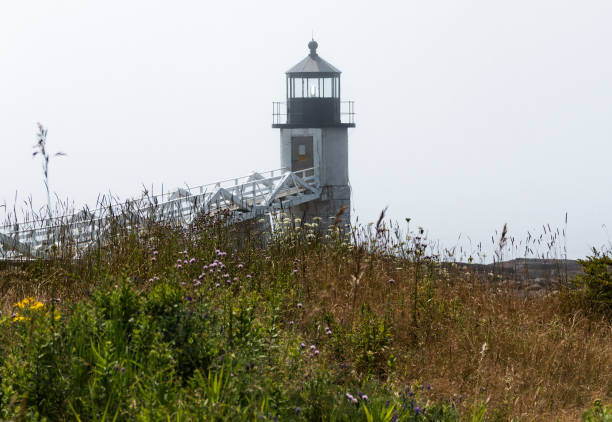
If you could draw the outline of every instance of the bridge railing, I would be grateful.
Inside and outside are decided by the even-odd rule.
[[[122,202],[107,199],[92,211],[85,209],[77,213],[61,215],[46,219],[34,219],[17,224],[0,226],[0,252],[10,250],[22,255],[33,255],[53,245],[70,243],[76,247],[98,241],[103,233],[107,232],[111,223],[118,223],[127,228],[133,227],[147,220],[162,221],[169,221],[184,225],[190,223],[195,217],[203,212],[215,213],[225,209],[238,212],[245,218],[251,218],[279,206],[279,200],[309,200],[317,196],[319,186],[315,167],[290,173],[287,169],[277,169],[225,180],[214,183],[182,189],[157,195],[144,195],[140,198]]]

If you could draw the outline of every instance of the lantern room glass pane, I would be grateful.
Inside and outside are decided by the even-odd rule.
[[[332,78],[323,78],[322,81],[323,81],[322,86],[322,91],[321,96],[326,98],[330,98],[333,96],[332,85]]]
[[[290,77],[288,86],[289,91],[288,94],[289,98],[339,98],[339,77],[320,77],[314,78]]]

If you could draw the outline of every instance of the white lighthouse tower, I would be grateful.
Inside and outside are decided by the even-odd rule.
[[[294,216],[309,219],[313,217],[333,217],[342,209],[342,223],[350,223],[350,189],[348,169],[348,128],[355,128],[353,102],[349,101],[341,101],[341,71],[320,57],[317,52],[318,44],[314,39],[308,43],[309,55],[286,72],[286,112],[282,103],[274,103],[273,128],[280,128],[280,147],[281,167],[292,172],[311,169],[321,190],[319,199],[296,206],[291,211]]]

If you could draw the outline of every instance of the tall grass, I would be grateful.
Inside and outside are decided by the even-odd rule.
[[[478,251],[447,250],[429,240],[424,229],[388,222],[383,213],[376,224],[340,228],[338,215],[329,220],[304,221],[280,214],[272,231],[264,220],[231,224],[229,212],[200,216],[187,227],[144,218],[136,219],[132,209],[113,212],[101,242],[76,254],[71,242],[58,242],[47,258],[12,262],[0,274],[1,311],[0,338],[0,419],[160,420],[254,420],[258,418],[288,420],[576,420],[594,399],[612,400],[612,325],[609,320],[572,305],[561,279],[537,295],[527,295],[502,269],[462,264],[478,258]],[[527,247],[503,230],[497,237],[499,260]],[[532,246],[545,244],[556,258],[560,235],[548,227]],[[44,307],[15,306],[30,296]]]

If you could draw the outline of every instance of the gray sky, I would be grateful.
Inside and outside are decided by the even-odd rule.
[[[112,192],[124,198],[140,193],[143,184],[173,188],[182,184],[197,185],[279,167],[279,132],[271,127],[271,101],[284,99],[284,72],[308,54],[306,45],[313,30],[322,57],[343,71],[342,98],[356,100],[357,128],[349,131],[350,171],[355,212],[362,222],[373,221],[386,204],[393,219],[411,218],[447,247],[455,245],[459,236],[489,245],[491,235],[507,221],[510,233],[520,240],[546,223],[561,228],[566,211],[569,215],[567,243],[570,257],[585,256],[591,246],[609,242],[604,224],[612,228],[611,162],[612,152],[612,2],[607,0],[429,1],[256,1],[19,1],[0,2],[0,203],[13,204],[16,190],[21,201],[31,194],[37,205],[45,203],[40,162],[31,158],[36,120],[49,127],[49,149],[69,154],[50,163],[51,188],[60,196],[72,198],[77,204],[94,203],[98,192]]]

